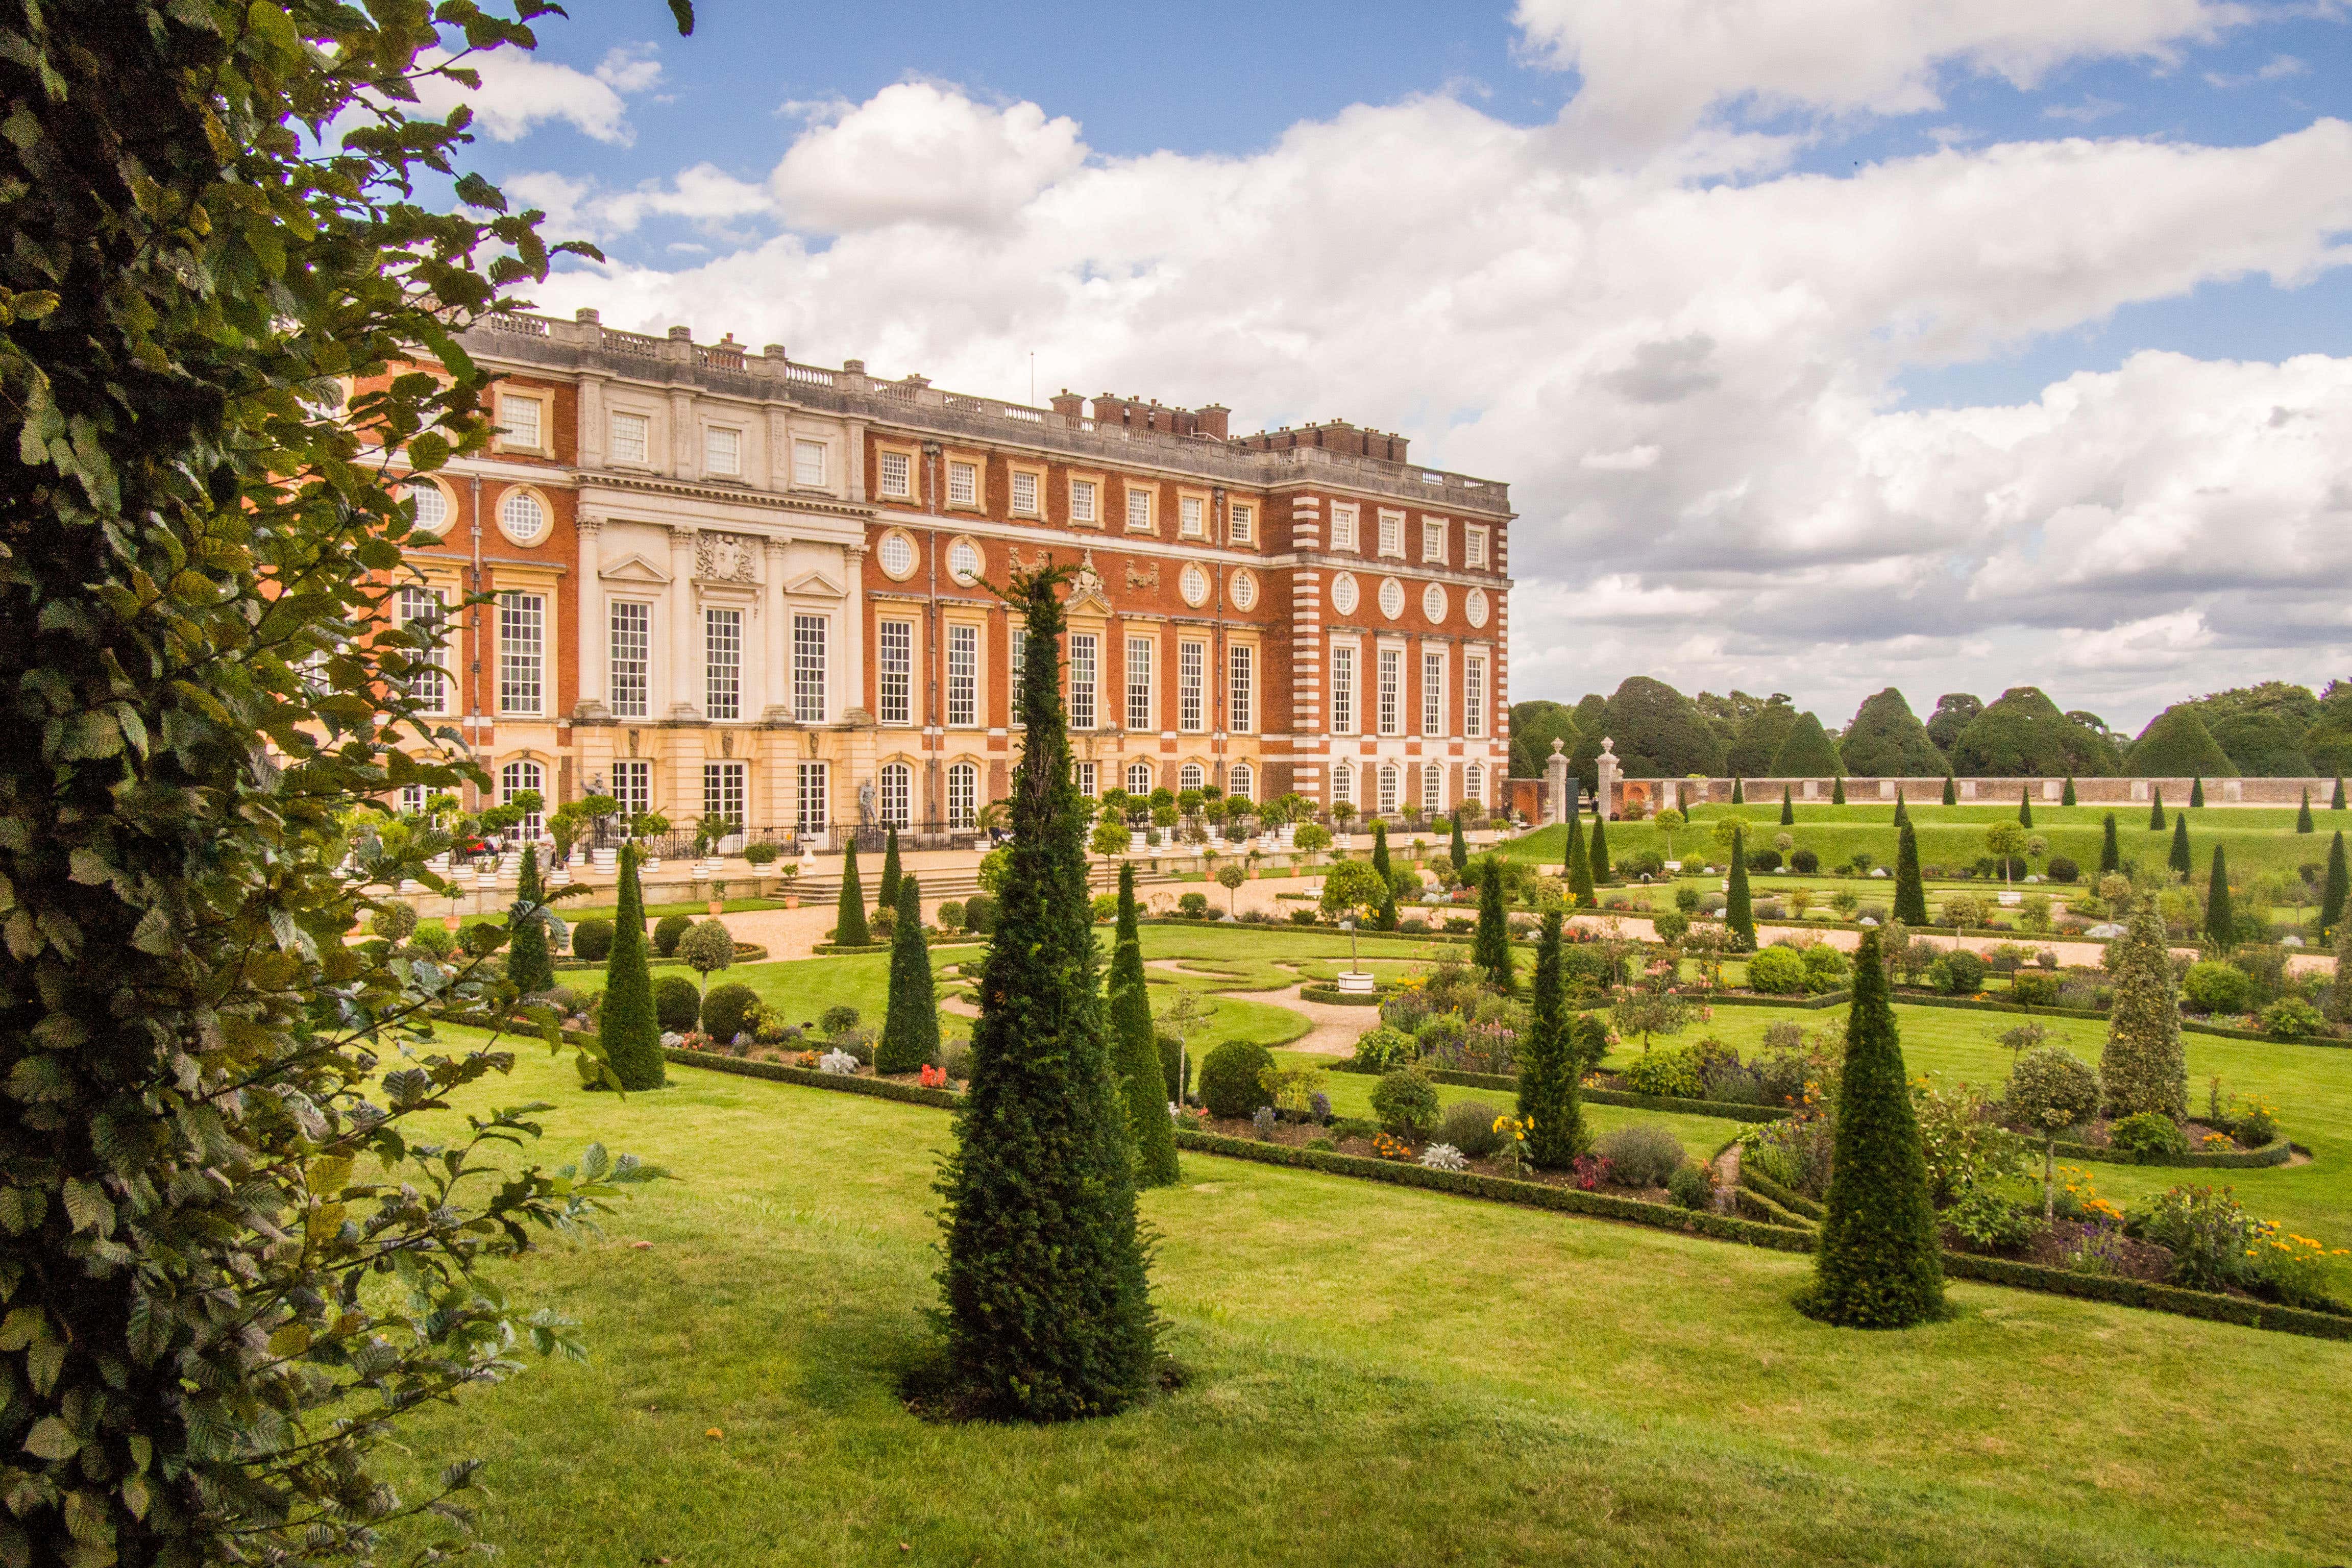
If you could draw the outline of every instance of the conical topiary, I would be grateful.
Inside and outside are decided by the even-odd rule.
[[[2119,870],[2120,865],[2117,820],[2116,815],[2111,812],[2105,815],[2099,869],[2102,876]]]
[[[667,1077],[649,967],[649,950],[635,844],[621,846],[614,933],[606,968],[606,984],[598,1017],[600,1048],[609,1072],[625,1091],[662,1088]]]
[[[2164,830],[2167,825],[2160,785],[2151,785],[2151,803],[2148,827],[2150,831],[2159,832]]]
[[[2163,917],[2149,900],[2137,909],[2123,937],[2116,941],[2107,961],[2116,986],[2099,1069],[2109,1104],[2116,1116],[2149,1111],[2181,1120],[2187,1111],[2185,1058],[2180,1038],[2177,993]]]
[[[1794,826],[1795,819],[1790,786],[1784,784],[1783,798],[1780,810],[1780,826]]]
[[[535,844],[526,844],[520,868],[516,900],[526,911],[511,935],[508,948],[507,978],[520,994],[527,996],[549,991],[554,983],[543,902],[545,892],[541,883]]]
[[[1726,928],[1737,951],[1753,952],[1757,942],[1744,847],[1744,829],[1736,829],[1732,844],[1726,907]]]
[[[2217,842],[2212,853],[2203,931],[2206,942],[2227,951],[2235,942],[2235,923],[2228,881],[2223,845]]]
[[[2193,868],[2186,814],[2182,813],[2174,816],[2174,831],[2168,857],[2168,868],[2185,879],[2190,875]]]
[[[1155,1037],[1140,944],[1133,863],[1121,862],[1114,956],[1109,972],[1109,1008],[1117,1065],[1135,1151],[1137,1184],[1145,1187],[1171,1185],[1181,1179],[1168,1103],[1166,1073]]]
[[[1915,827],[1906,820],[1899,829],[1895,892],[1892,918],[1913,929],[1926,926],[1928,917],[1925,898]]]
[[[1592,832],[1588,854],[1591,879],[1596,888],[1614,880],[1614,873],[1611,866],[1605,837],[1605,819],[1596,818]]]
[[[1833,777],[1843,774],[1844,768],[1836,746],[1815,714],[1809,711],[1799,714],[1789,726],[1769,764],[1769,774],[1786,779]]]
[[[2330,1022],[2340,1025],[2352,1023],[2352,983],[2338,979],[2330,985],[2326,1016]],[[2335,954],[2335,974],[2340,977],[2352,976],[2352,921],[2340,921],[2336,929]]]
[[[2065,778],[2062,793],[2061,805],[2065,807],[2075,807],[2078,803],[2075,779],[2070,774]]]
[[[2330,809],[2338,812],[2347,810],[2347,792],[2344,779],[2340,775],[2335,779]]]
[[[1586,845],[1580,824],[1571,819],[1564,873],[1574,903],[1579,907],[1597,907],[1596,889]]]
[[[898,882],[885,1026],[876,1056],[877,1074],[899,1074],[916,1071],[937,1058],[940,1043],[940,1026],[931,968],[922,926],[919,888],[916,877],[903,875]]]
[[[2352,897],[2352,872],[2348,872],[2344,833],[2339,829],[2333,837],[2323,885],[2319,916],[2322,932],[2332,931],[2343,921],[2348,895]],[[2346,983],[2338,988],[2352,992],[2352,970],[2340,970]]]
[[[945,1363],[941,1393],[952,1409],[971,1415],[1045,1422],[1114,1413],[1134,1404],[1153,1383],[1156,1327],[1136,1212],[1132,1148],[1099,992],[1085,856],[1090,815],[1073,781],[1062,696],[1059,642],[1066,618],[1055,589],[1067,569],[1051,569],[1014,575],[1005,595],[1027,626],[1021,710],[1025,728],[1010,797],[1012,838],[998,920],[981,977],[970,1089],[955,1120],[956,1146],[942,1170]]]
[[[1941,804],[1947,807],[1957,805],[1957,796],[1956,783],[1953,775],[1948,773],[1945,777],[1941,799]]]
[[[1539,935],[1532,1001],[1526,1038],[1518,1052],[1517,1115],[1528,1123],[1527,1135],[1528,1157],[1538,1169],[1566,1169],[1586,1150],[1590,1139],[1581,1116],[1579,1065],[1570,1035],[1562,970],[1562,916],[1556,909],[1544,914]]]
[[[2309,835],[2316,830],[2310,802],[2310,792],[2306,786],[2303,792],[2295,825],[2295,833]]]
[[[1499,856],[1489,854],[1483,862],[1480,889],[1480,904],[1473,948],[1474,963],[1496,988],[1507,992],[1512,988],[1514,981]]]
[[[1832,783],[1832,804],[1835,805],[1844,805],[1846,801],[1843,774],[1833,776]]]
[[[1396,895],[1395,881],[1384,879],[1382,884],[1382,895],[1372,921],[1375,929],[1391,932],[1399,928],[1400,921]]]
[[[2018,819],[2021,826],[2030,829],[2033,825],[2030,795],[2030,791],[2021,787]]]
[[[2192,788],[2189,803],[2191,808],[2202,809],[2206,805],[2201,776],[2192,780]]]
[[[1463,827],[1461,808],[1457,806],[1453,812],[1448,853],[1449,863],[1457,877],[1466,869],[1468,856],[1465,837]]]
[[[1875,930],[1864,930],[1856,953],[1830,1187],[1819,1240],[1815,1279],[1799,1300],[1801,1310],[1828,1323],[1861,1328],[1902,1328],[1938,1319],[1946,1312],[1937,1226],[1925,1160]]]
[[[853,836],[845,842],[841,885],[837,906],[837,918],[834,942],[845,947],[871,945],[871,933],[865,909],[855,840]]]
[[[895,910],[898,905],[898,891],[899,880],[902,874],[897,826],[891,824],[887,829],[885,858],[877,886],[877,909]]]
[[[1729,804],[1737,805],[1744,804],[1744,791],[1742,780],[1735,777]]]
[[[1386,882],[1392,872],[1384,821],[1376,820],[1373,828],[1373,840],[1370,858],[1372,868]]]
[[[1909,821],[1907,807],[1902,787],[1898,784],[1896,791],[1894,821],[1898,826],[1907,825]]]

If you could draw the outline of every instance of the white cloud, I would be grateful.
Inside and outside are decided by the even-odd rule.
[[[1909,114],[1942,108],[1941,72],[1948,66],[2032,88],[2061,64],[2082,58],[2138,58],[2170,63],[2182,44],[2205,40],[2252,18],[2252,7],[2222,0],[2099,0],[2093,4],[2052,4],[2047,0],[1519,0],[1515,18],[1534,58],[1585,78],[1570,118],[1605,134],[1646,145],[1674,136],[1717,107],[1738,103],[1759,112]]]
[[[480,88],[470,90],[445,78],[428,78],[416,84],[421,106],[434,115],[444,115],[462,102],[472,105],[477,130],[499,142],[516,142],[541,124],[560,120],[601,142],[625,146],[635,139],[626,117],[626,96],[647,89],[658,80],[662,69],[648,46],[612,50],[593,75],[517,49],[495,48],[462,56],[427,55],[432,63],[450,62],[479,73]]]
[[[1828,719],[1892,679],[1915,698],[2064,677],[2060,700],[2116,718],[2245,676],[2323,677],[2352,653],[2340,590],[2352,563],[2352,360],[2237,364],[2147,353],[2013,407],[1903,412],[1892,389],[1906,366],[1971,361],[2215,280],[2260,275],[2291,287],[2352,259],[2352,127],[2331,120],[2248,147],[2071,138],[1942,150],[1869,165],[1849,177],[1770,173],[1769,150],[1702,129],[1647,161],[1593,162],[1574,124],[1521,129],[1444,97],[1347,110],[1247,157],[1090,158],[1074,126],[1032,105],[987,106],[934,84],[908,84],[815,118],[781,159],[766,209],[830,237],[782,233],[673,271],[627,264],[565,272],[540,292],[551,310],[596,305],[613,324],[789,344],[796,358],[924,374],[954,389],[1024,396],[1033,350],[1042,384],[1233,405],[1238,427],[1341,415],[1415,436],[1417,458],[1512,481],[1522,611],[1513,616],[1517,694],[1573,697],[1633,673],[1796,694]],[[703,166],[646,193],[551,192],[614,225],[662,211],[719,223],[759,218],[760,187]],[[2208,640],[2191,647],[2126,627],[2182,625],[2191,613]],[[1706,172],[1744,158],[1749,174],[1729,182]]]
[[[2203,79],[2215,88],[2231,89],[2264,82],[2284,79],[2307,74],[2308,67],[2299,58],[2280,53],[2251,73],[2232,75],[2215,72],[2206,72]]]

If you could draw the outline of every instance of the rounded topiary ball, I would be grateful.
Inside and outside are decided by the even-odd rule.
[[[676,953],[678,943],[695,922],[688,915],[673,914],[662,918],[656,925],[653,936],[654,950],[657,956],[669,957]]]
[[[669,974],[656,979],[655,990],[656,1016],[659,1029],[668,1033],[688,1033],[696,1028],[700,1016],[701,994],[693,982],[680,975]]]
[[[702,999],[700,1016],[703,1031],[719,1042],[731,1041],[738,1034],[752,1028],[761,1007],[757,994],[749,985],[739,983],[729,983],[713,987]]]
[[[609,957],[615,936],[615,924],[609,919],[593,918],[579,921],[572,928],[572,950],[575,957],[585,962],[602,963]]]
[[[1222,1119],[1243,1119],[1251,1117],[1259,1107],[1272,1105],[1272,1096],[1260,1082],[1263,1073],[1274,1065],[1270,1051],[1261,1044],[1232,1040],[1213,1049],[1202,1062],[1199,1073],[1200,1093],[1210,1115]]]

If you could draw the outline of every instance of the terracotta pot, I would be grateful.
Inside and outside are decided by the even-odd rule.
[[[444,929],[454,933],[461,929],[462,921],[461,918],[458,914],[453,912],[445,916],[443,921]]]
[[[707,907],[708,912],[712,916],[719,916],[723,910],[723,900],[713,899],[708,902]]]
[[[784,907],[788,910],[794,910],[800,907],[800,899],[796,893],[787,892],[784,896]]]

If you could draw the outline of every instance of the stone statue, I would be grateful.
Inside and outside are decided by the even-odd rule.
[[[858,790],[858,802],[862,824],[874,820],[877,800],[876,787],[872,779],[861,782]]]

